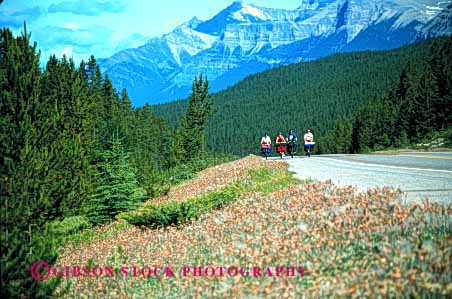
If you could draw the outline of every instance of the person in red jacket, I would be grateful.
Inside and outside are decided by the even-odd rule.
[[[284,136],[283,137],[282,132],[279,132],[277,137],[276,138],[275,142],[276,146],[276,151],[281,154],[281,157],[284,157],[286,150],[286,140]]]

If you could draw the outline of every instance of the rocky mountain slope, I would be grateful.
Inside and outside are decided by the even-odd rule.
[[[188,95],[193,77],[200,73],[207,75],[211,83],[211,91],[216,91],[231,85],[248,75],[279,65],[314,59],[338,52],[345,51],[390,49],[427,37],[452,33],[450,13],[450,0],[419,0],[303,0],[300,6],[293,10],[266,8],[240,2],[235,2],[209,20],[205,21],[194,18],[176,28],[170,33],[151,39],[141,47],[122,51],[107,59],[100,59],[99,63],[118,88],[127,88],[135,105],[162,102],[179,98],[184,98]]]

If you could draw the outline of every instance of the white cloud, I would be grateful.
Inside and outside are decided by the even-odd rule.
[[[68,23],[64,23],[62,27],[66,29],[75,30],[76,30],[80,29],[80,25],[78,23],[74,22],[66,22]]]

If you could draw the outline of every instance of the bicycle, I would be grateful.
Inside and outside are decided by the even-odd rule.
[[[298,146],[296,142],[294,141],[289,141],[288,143],[287,150],[288,154],[293,158],[295,153],[297,152],[297,148]]]
[[[310,157],[311,155],[312,150],[315,145],[315,142],[305,142],[304,145],[304,149],[307,156]]]
[[[279,142],[281,143],[276,143],[276,150],[279,154],[282,160],[282,158],[283,158],[286,151],[286,143],[284,142]]]
[[[265,144],[261,144],[261,153],[265,158],[267,161],[268,156],[272,151],[272,146],[270,145]]]

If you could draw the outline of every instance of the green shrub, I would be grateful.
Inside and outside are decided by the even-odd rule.
[[[444,139],[445,146],[452,146],[452,128],[449,128],[443,131],[438,134],[439,136],[437,137]]]
[[[236,187],[232,186],[221,190],[197,197],[192,198],[185,201],[168,201],[158,205],[151,203],[143,206],[133,211],[121,213],[116,217],[121,219],[135,225],[143,225],[153,227],[174,225],[178,225],[191,220],[196,219],[203,214],[222,207],[230,203],[240,195]]]
[[[100,230],[95,227],[86,228],[81,231],[68,235],[63,236],[61,240],[60,244],[72,243],[77,246],[83,243],[93,243],[94,240],[104,239],[110,239],[115,237],[121,231],[126,228],[131,226],[131,224],[125,221],[120,221],[112,225],[107,227],[107,228]]]
[[[134,169],[129,165],[129,154],[125,149],[120,138],[114,135],[110,142],[110,148],[105,150],[101,154],[101,160],[98,164],[97,185],[94,193],[90,197],[86,208],[88,217],[93,224],[100,224],[107,223],[119,213],[133,209],[140,205],[145,198],[145,190],[139,187]]]
[[[230,204],[243,192],[258,192],[269,193],[279,189],[285,188],[294,183],[300,182],[293,178],[287,170],[260,168],[261,169],[250,170],[248,179],[243,180],[238,183],[233,184],[219,191],[216,191],[182,201],[175,201],[173,200],[157,204],[151,202],[145,204],[136,210],[120,213],[116,218],[124,220],[133,225],[156,227],[160,226],[177,225],[196,219],[201,215]]]
[[[237,157],[231,155],[223,154],[215,154],[209,153],[204,158],[188,162],[184,164],[178,164],[169,169],[164,169],[157,171],[151,171],[146,177],[141,179],[140,184],[146,192],[148,197],[153,198],[165,195],[169,192],[170,188],[185,181],[195,178],[198,172],[212,166],[228,162],[233,160]]]
[[[170,185],[175,185],[187,180],[191,179],[195,176],[195,172],[191,166],[192,165],[186,164],[180,164],[170,169],[167,173],[167,180]]]
[[[51,231],[54,233],[62,235],[68,235],[73,234],[79,232],[83,229],[90,228],[91,224],[89,220],[84,216],[72,216],[64,218],[62,221],[56,220],[51,222],[50,225]]]

